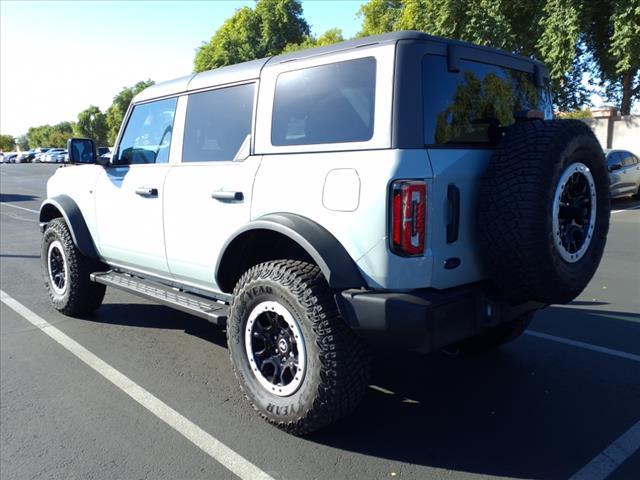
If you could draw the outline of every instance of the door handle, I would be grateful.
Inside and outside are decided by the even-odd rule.
[[[158,195],[158,190],[157,188],[147,187],[137,187],[135,191],[136,194],[145,197],[157,197]]]
[[[211,193],[211,198],[223,201],[228,201],[243,202],[244,198],[243,192],[233,191],[225,191],[221,190],[219,191],[215,191]]]

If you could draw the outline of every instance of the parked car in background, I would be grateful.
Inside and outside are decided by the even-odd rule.
[[[624,150],[606,150],[605,152],[609,173],[611,198],[633,195],[640,198],[640,159],[631,152]]]
[[[53,163],[63,163],[67,161],[68,153],[66,149],[64,150],[54,152],[51,156],[52,162]]]
[[[23,152],[18,154],[15,160],[15,163],[28,163],[32,160],[29,159],[35,157],[35,156],[36,155],[31,152]],[[33,157],[30,156],[33,155]]]
[[[62,160],[64,159],[59,159],[58,154],[62,152],[66,152],[66,150],[62,148],[53,148],[49,150],[48,150],[42,158],[42,162],[49,163],[56,163],[64,161]]]
[[[18,155],[17,153],[6,153],[4,156],[4,163],[15,163],[16,159]]]
[[[41,147],[35,149],[36,153],[34,160],[35,163],[39,163],[43,161],[44,156],[50,149],[51,151],[51,147]]]

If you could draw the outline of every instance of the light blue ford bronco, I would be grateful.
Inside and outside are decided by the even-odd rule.
[[[591,280],[603,254],[609,222],[608,176],[601,148],[590,129],[580,122],[553,120],[547,68],[536,60],[407,30],[274,57],[191,75],[147,88],[132,101],[110,158],[98,157],[92,139],[70,139],[67,151],[75,167],[59,169],[48,182],[48,197],[40,209],[44,281],[54,307],[67,315],[87,315],[100,307],[107,286],[127,290],[226,327],[231,363],[250,404],[268,421],[293,434],[306,434],[331,423],[353,410],[366,392],[370,346],[432,352],[449,346],[464,352],[489,351],[521,335],[539,308],[573,300]]]

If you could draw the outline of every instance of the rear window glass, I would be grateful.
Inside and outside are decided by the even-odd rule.
[[[359,59],[319,66],[280,74],[277,80],[273,110],[272,129],[272,144],[276,146],[336,143],[367,141],[373,136],[376,62],[373,57]]]
[[[435,55],[425,55],[423,62],[424,115],[425,143],[440,145],[454,144],[473,145],[494,145],[501,139],[501,128],[514,123],[516,114],[521,111],[530,110],[538,110],[543,112],[545,118],[552,118],[553,113],[551,99],[547,88],[539,88],[534,85],[532,74],[488,64],[464,60],[460,60],[460,73],[448,72],[446,57]]]

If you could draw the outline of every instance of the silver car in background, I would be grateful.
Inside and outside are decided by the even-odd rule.
[[[606,159],[609,172],[611,197],[614,198],[632,195],[640,199],[640,160],[637,156],[630,152],[625,150],[605,150]]]

